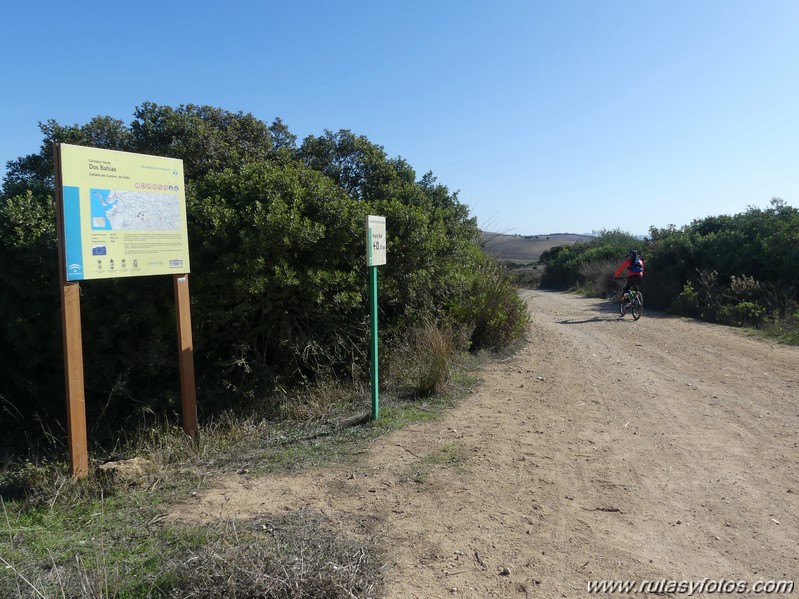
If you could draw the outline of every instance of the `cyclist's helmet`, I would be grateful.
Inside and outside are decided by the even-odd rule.
[[[638,255],[638,251],[634,249],[632,250],[630,250],[629,255],[630,259],[634,260],[636,259]]]

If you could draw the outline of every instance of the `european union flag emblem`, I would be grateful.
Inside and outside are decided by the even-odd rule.
[[[107,247],[104,245],[93,245],[92,248],[92,255],[95,256],[103,256],[107,255]]]

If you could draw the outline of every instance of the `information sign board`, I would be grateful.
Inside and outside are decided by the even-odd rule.
[[[61,172],[63,191],[63,213],[66,280],[70,281],[135,276],[189,273],[189,262],[183,160],[78,146],[61,144]]]

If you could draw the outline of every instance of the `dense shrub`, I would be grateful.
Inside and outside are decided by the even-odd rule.
[[[518,295],[517,289],[511,282],[500,265],[493,258],[483,257],[478,264],[471,287],[456,308],[455,315],[463,322],[471,323],[473,327],[470,336],[472,349],[484,349],[499,350],[507,346],[522,336],[528,323],[528,313],[525,305]]]
[[[199,407],[205,413],[260,400],[276,388],[284,389],[328,376],[341,380],[362,378],[367,370],[368,327],[364,229],[367,214],[384,214],[388,224],[388,265],[379,269],[381,340],[388,354],[424,322],[453,330],[457,339],[470,339],[472,346],[498,348],[523,334],[527,314],[515,291],[479,249],[477,224],[457,198],[429,172],[420,178],[406,161],[387,157],[383,148],[347,131],[308,137],[301,145],[278,118],[269,126],[250,115],[193,105],[170,108],[147,103],[136,110],[131,124],[100,116],[85,125],[63,126],[51,120],[41,126],[44,138],[40,153],[10,162],[0,197],[0,252],[5,273],[0,295],[5,317],[0,328],[0,431],[12,445],[51,433],[61,439],[64,401],[53,194],[52,150],[54,141],[180,158],[184,161],[192,273],[190,279]],[[168,276],[87,281],[81,284],[87,409],[93,441],[114,440],[125,421],[179,410],[174,299]],[[439,387],[441,376],[431,378],[428,387]]]
[[[729,281],[722,281],[717,271],[699,271],[697,280],[686,282],[683,290],[673,303],[672,308],[675,312],[737,326],[759,326],[775,318],[779,319],[792,313],[798,305],[795,292],[788,288],[783,288],[771,283],[763,283],[750,276],[731,276]]]
[[[613,264],[608,273],[612,274],[631,249],[642,249],[642,240],[618,230],[601,231],[591,241],[562,246],[557,246],[543,253],[540,260],[547,267],[540,283],[544,287],[554,288],[596,286],[596,280],[590,279],[597,268],[589,266],[601,263],[608,266]]]
[[[196,318],[198,357],[205,384],[214,389],[217,398],[228,390],[234,396],[256,396],[277,380],[287,383],[341,368],[362,357],[366,335],[366,271],[362,237],[356,233],[366,220],[367,206],[351,199],[328,178],[300,163],[259,162],[206,175],[196,186],[187,207],[191,218],[193,268],[195,272],[193,291],[198,314]]]
[[[603,233],[590,242],[552,248],[541,257],[547,268],[541,285],[556,287],[580,287],[602,296],[607,294],[609,275],[632,247],[640,248],[646,261],[646,274],[643,286],[647,306],[727,324],[767,328],[788,341],[796,337],[795,315],[799,306],[799,211],[779,199],[773,199],[769,209],[751,208],[741,214],[706,217],[679,229],[673,226],[662,229],[650,228],[650,239],[642,241],[617,231]]]

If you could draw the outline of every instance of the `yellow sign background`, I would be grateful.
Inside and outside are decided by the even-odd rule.
[[[132,276],[189,273],[189,262],[183,160],[78,146],[60,144],[67,280],[78,280]]]

